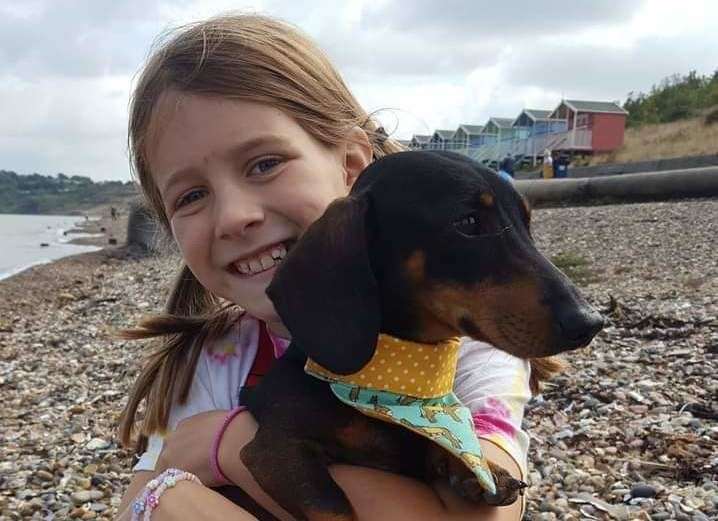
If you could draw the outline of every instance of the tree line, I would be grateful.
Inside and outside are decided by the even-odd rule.
[[[100,204],[110,203],[137,194],[136,186],[130,181],[109,181],[95,182],[88,177],[76,175],[68,176],[60,172],[55,176],[35,174],[28,175],[20,175],[12,171],[0,170],[0,213],[23,214],[77,214]]]
[[[666,123],[699,115],[705,109],[718,106],[718,69],[711,75],[700,76],[695,70],[683,76],[676,74],[662,80],[658,85],[654,85],[648,94],[630,92],[623,108],[628,111],[627,126],[635,127],[647,124]]]

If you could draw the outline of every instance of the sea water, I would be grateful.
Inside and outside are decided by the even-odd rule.
[[[65,232],[71,229],[76,225],[85,221],[85,216],[20,215],[14,214],[0,214],[0,280],[8,277],[35,265],[50,262],[69,255],[99,250],[101,247],[69,244],[69,240],[89,235],[73,233],[65,235]]]

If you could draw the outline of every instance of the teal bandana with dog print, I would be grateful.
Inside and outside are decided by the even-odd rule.
[[[306,373],[328,382],[334,394],[339,400],[366,415],[399,425],[433,441],[460,459],[475,475],[481,487],[492,494],[496,494],[496,486],[475,432],[471,413],[458,399],[452,391],[458,355],[459,339],[454,339],[435,345],[420,344],[397,339],[386,335],[380,335],[374,356],[357,374],[339,375],[329,371],[309,359],[305,368]]]

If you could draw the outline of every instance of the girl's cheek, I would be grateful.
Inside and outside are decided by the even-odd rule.
[[[171,222],[171,226],[172,236],[177,246],[182,250],[182,241],[183,235],[181,226],[177,225],[174,219]]]
[[[321,216],[326,210],[330,203],[336,198],[341,196],[324,191],[320,193],[307,194],[302,207],[297,209],[298,214],[301,215],[301,226],[305,229]]]
[[[190,223],[180,219],[174,219],[172,222],[172,231],[175,242],[180,250],[181,253],[184,258],[191,258],[193,253],[192,245],[195,244],[197,249],[197,239]]]

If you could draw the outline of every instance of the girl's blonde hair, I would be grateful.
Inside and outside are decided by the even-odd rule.
[[[366,132],[376,158],[404,149],[396,141],[387,138],[381,127],[362,109],[324,53],[306,36],[289,24],[266,16],[240,14],[221,16],[178,28],[159,43],[145,65],[131,99],[128,136],[131,164],[149,208],[166,232],[171,236],[170,225],[148,163],[148,147],[158,126],[154,121],[163,96],[170,92],[238,99],[264,103],[280,109],[295,119],[302,128],[320,142],[328,146],[340,145],[351,128],[358,126]],[[148,434],[166,430],[172,400],[184,403],[187,399],[195,368],[203,344],[219,336],[238,320],[243,311],[236,305],[222,302],[203,287],[187,267],[183,265],[174,283],[163,314],[144,319],[137,328],[121,331],[120,336],[126,339],[161,337],[161,343],[149,355],[133,388],[120,420],[120,439],[125,446],[132,443],[138,409],[144,400],[146,408],[135,444],[136,451],[144,451]]]

